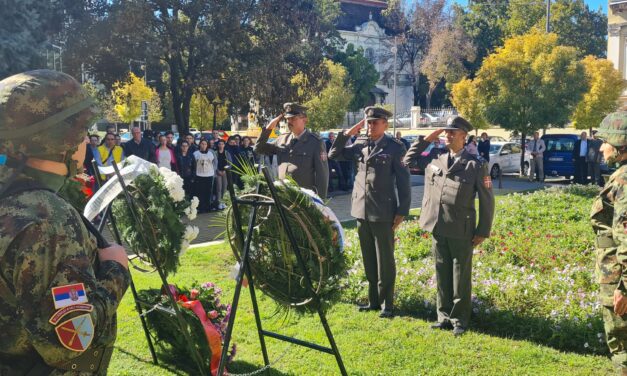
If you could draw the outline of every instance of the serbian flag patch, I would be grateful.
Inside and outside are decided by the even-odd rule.
[[[492,189],[493,186],[492,181],[490,176],[485,176],[483,180],[484,187],[488,189]]]
[[[57,287],[52,288],[52,295],[54,303],[55,309],[59,309],[68,306],[81,303],[87,303],[88,301],[83,283],[74,284]]]

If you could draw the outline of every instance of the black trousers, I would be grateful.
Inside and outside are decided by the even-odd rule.
[[[210,210],[212,206],[213,187],[214,187],[213,181],[214,177],[196,177],[194,185],[195,187],[195,194],[199,200],[199,205],[198,210],[201,212],[206,212]]]
[[[586,158],[584,157],[575,157],[574,165],[575,169],[575,174],[574,179],[575,183],[583,184],[587,184],[587,165]]]

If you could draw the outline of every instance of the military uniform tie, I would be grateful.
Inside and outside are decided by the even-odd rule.
[[[454,158],[452,154],[450,152],[448,155],[448,163],[447,165],[449,169],[453,164],[454,162]]]

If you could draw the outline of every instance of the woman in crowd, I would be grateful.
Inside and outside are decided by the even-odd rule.
[[[231,157],[231,164],[234,172],[233,176],[234,182],[240,189],[243,189],[243,182],[238,172],[241,172],[242,168],[242,164],[245,159],[245,157],[241,149],[239,142],[239,135],[234,135],[229,137],[225,148],[229,153]]]
[[[227,189],[227,180],[225,167],[229,165],[232,161],[230,153],[226,149],[226,145],[225,141],[221,139],[217,141],[217,156],[218,164],[216,178],[216,192],[217,200],[219,201],[218,208],[220,210],[224,209],[225,205],[221,201]]]
[[[194,157],[196,161],[195,184],[195,193],[199,200],[199,212],[204,213],[210,211],[213,192],[214,177],[215,173],[214,162],[215,156],[213,152],[208,149],[209,145],[208,140],[204,139],[199,142],[199,150],[194,153]]]
[[[155,156],[158,166],[167,168],[173,171],[177,171],[176,157],[174,151],[167,146],[167,139],[165,135],[159,135],[159,146],[155,152]]]
[[[475,156],[478,156],[478,153],[477,144],[475,140],[475,136],[472,136],[472,135],[468,137],[468,141],[465,147],[467,152]]]
[[[194,179],[196,168],[196,162],[192,151],[190,151],[190,146],[187,141],[181,140],[180,143],[180,153],[177,157],[177,165],[179,169],[179,174],[184,180],[183,187],[187,198],[190,200],[194,193],[193,188]]]

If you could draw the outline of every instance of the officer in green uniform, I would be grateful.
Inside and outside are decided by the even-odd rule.
[[[318,136],[305,128],[308,120],[306,113],[307,108],[296,103],[284,103],[285,112],[274,119],[269,124],[261,133],[255,144],[254,151],[259,154],[274,155],[278,158],[278,173],[279,179],[285,179],[287,175],[292,177],[301,187],[313,190],[324,200],[327,196],[329,173],[326,148],[323,140]],[[283,118],[287,119],[289,132],[278,137],[275,143],[268,143],[268,139],[272,131]]]
[[[394,231],[408,214],[411,200],[410,176],[408,168],[401,163],[406,150],[402,142],[385,134],[391,114],[383,108],[369,107],[365,109],[366,118],[355,125],[347,132],[339,133],[329,152],[330,159],[358,161],[358,171],[355,179],[352,197],[351,215],[358,220],[358,232],[366,276],[369,283],[368,295],[369,305],[360,307],[360,311],[381,310],[380,317],[393,317],[393,303],[396,272],[394,253]],[[358,134],[367,121],[368,123],[367,137],[360,137],[350,146],[346,146],[348,139]]]
[[[78,166],[82,166],[86,149],[85,136],[97,113],[91,99],[76,80],[60,72],[38,70],[15,75],[0,81],[0,375],[105,374],[112,351],[116,333],[116,309],[129,283],[129,276],[126,253],[122,247],[115,245],[98,248],[93,235],[87,228],[90,224],[58,193],[63,186],[67,193],[69,177],[74,176]]]
[[[471,312],[471,281],[473,248],[482,243],[490,234],[494,213],[494,197],[487,165],[465,150],[464,146],[467,133],[473,129],[472,125],[460,116],[449,120],[447,127],[434,132],[421,141],[414,142],[404,160],[407,165],[418,164],[425,172],[424,193],[420,218],[420,226],[433,234],[432,249],[435,257],[437,288],[437,301],[438,323],[432,327],[440,330],[453,328],[455,336],[463,334],[469,323]],[[446,130],[446,144],[448,151],[433,159],[421,156],[422,152]],[[475,201],[477,195],[479,199],[479,218],[478,225],[476,220]]]
[[[619,375],[627,375],[627,301],[626,295],[627,268],[627,111],[618,111],[607,116],[602,122],[596,136],[604,141],[601,151],[608,164],[620,164],[619,168],[612,174],[593,204],[591,214],[592,225],[596,235],[596,269],[597,279],[600,285],[600,292],[607,343]]]

